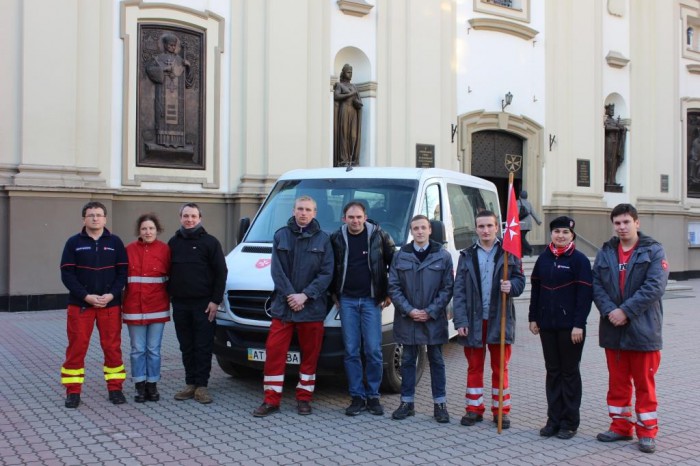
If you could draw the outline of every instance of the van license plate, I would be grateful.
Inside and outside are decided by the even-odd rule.
[[[265,349],[248,348],[248,360],[250,361],[265,362],[266,358],[266,353]],[[286,364],[300,365],[300,352],[290,351],[287,353]]]

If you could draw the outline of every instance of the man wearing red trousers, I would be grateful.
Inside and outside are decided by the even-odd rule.
[[[503,404],[502,429],[509,429],[511,401],[508,377],[508,365],[515,334],[515,310],[513,299],[523,292],[525,284],[521,261],[515,255],[508,255],[508,279],[502,280],[505,260],[504,250],[498,236],[498,222],[495,213],[488,211],[480,211],[475,219],[478,241],[474,245],[461,251],[455,278],[453,301],[454,318],[453,322],[459,336],[457,341],[464,346],[464,352],[468,365],[466,396],[466,413],[460,421],[461,425],[470,426],[482,421],[486,407],[484,401],[484,366],[487,347],[490,354],[492,375],[491,380],[491,410],[496,425],[499,400],[501,292],[508,296],[507,302],[505,332],[505,354],[503,384]]]
[[[100,337],[100,342],[104,355],[104,374],[109,394],[109,400],[114,404],[125,403],[122,386],[126,376],[121,353],[121,293],[126,283],[128,264],[127,254],[121,239],[105,228],[107,211],[102,203],[94,201],[86,204],[82,209],[83,227],[82,231],[68,239],[64,248],[61,261],[61,278],[69,293],[67,316],[67,328],[68,344],[65,361],[61,369],[61,382],[66,388],[65,408],[77,408],[80,403],[80,395],[85,373],[84,360],[88,349],[93,328],[96,322]]]
[[[612,421],[608,431],[598,434],[597,439],[603,442],[631,440],[634,429],[639,440],[638,446],[640,451],[652,454],[655,450],[655,439],[658,430],[657,419],[657,403],[654,377],[659,368],[662,343],[662,321],[663,317],[662,298],[668,278],[668,266],[662,244],[640,232],[637,210],[631,204],[620,204],[612,210],[610,217],[617,235],[603,245],[596,257],[593,269],[593,293],[595,303],[601,314],[599,333],[600,346],[605,349],[609,375],[609,385],[607,399],[609,414]],[[633,422],[631,409],[633,386],[636,398],[635,407],[638,422]]]
[[[287,353],[295,328],[297,332],[301,353],[301,362],[298,384],[296,388],[297,412],[302,415],[311,414],[311,401],[315,385],[316,368],[324,332],[323,323],[327,310],[327,291],[332,279],[334,267],[333,252],[329,237],[321,228],[316,219],[316,203],[311,197],[303,196],[295,200],[293,214],[286,226],[279,229],[274,235],[272,252],[271,271],[274,287],[271,309],[272,321],[266,344],[266,358],[264,370],[264,402],[252,412],[255,417],[264,417],[278,411],[282,394]]]

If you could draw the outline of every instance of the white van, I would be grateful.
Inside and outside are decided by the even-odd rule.
[[[237,375],[246,367],[262,370],[265,354],[265,344],[271,320],[269,313],[270,297],[273,287],[270,270],[273,235],[292,215],[294,200],[303,195],[310,195],[317,203],[317,220],[328,234],[340,228],[344,205],[353,200],[366,201],[368,217],[390,234],[398,247],[411,241],[409,222],[414,215],[422,214],[442,223],[434,223],[433,234],[452,254],[456,269],[459,250],[468,247],[476,241],[475,214],[483,209],[492,210],[500,218],[499,200],[495,185],[483,179],[457,172],[440,169],[369,167],[348,168],[301,169],[288,172],[279,178],[253,220],[242,218],[238,245],[227,256],[228,275],[224,300],[216,318],[215,356],[221,368],[230,375]],[[344,352],[339,314],[329,297],[323,344],[318,366],[318,373],[344,373]],[[401,348],[394,343],[392,333],[394,309],[390,305],[382,314],[384,367],[383,390],[396,392],[400,390],[400,364]],[[300,364],[299,346],[295,336],[287,357],[288,365]],[[425,354],[419,361],[419,375],[425,364]]]

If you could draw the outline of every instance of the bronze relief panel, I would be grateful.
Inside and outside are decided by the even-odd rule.
[[[204,128],[205,104],[205,33],[194,29],[154,23],[140,23],[138,30],[138,84],[136,114],[137,118],[136,165],[146,167],[171,168],[205,170]]]

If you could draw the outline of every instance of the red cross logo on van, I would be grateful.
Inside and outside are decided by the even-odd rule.
[[[271,259],[260,259],[255,263],[256,268],[261,269],[267,267],[271,264]]]

